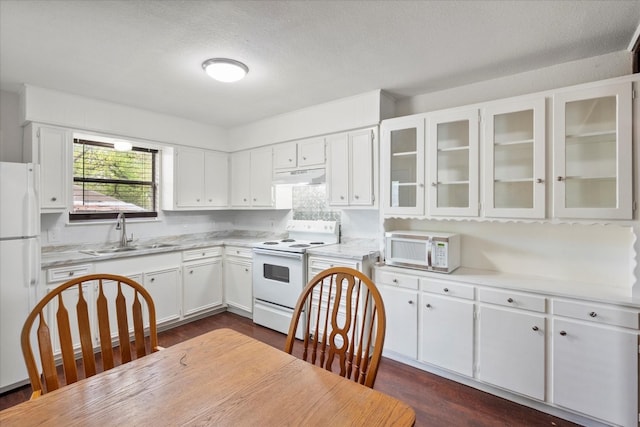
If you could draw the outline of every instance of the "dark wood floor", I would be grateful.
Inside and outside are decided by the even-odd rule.
[[[384,358],[380,366],[374,389],[396,397],[412,406],[416,413],[416,426],[575,426],[575,424],[472,388],[394,361]],[[222,313],[159,333],[160,346],[167,347],[214,329],[223,328],[230,328],[281,349],[285,346],[285,335],[254,324],[251,320],[229,313]],[[29,385],[0,395],[0,410],[12,406],[28,399],[31,392]]]

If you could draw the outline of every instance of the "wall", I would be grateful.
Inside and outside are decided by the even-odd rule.
[[[0,161],[11,162],[22,162],[22,130],[19,120],[19,95],[4,91],[0,91]]]
[[[584,83],[632,74],[632,54],[625,50],[600,56],[565,63],[514,75],[435,92],[427,93],[396,101],[396,116],[401,116],[432,111],[532,93]]]

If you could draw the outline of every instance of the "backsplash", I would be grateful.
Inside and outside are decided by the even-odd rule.
[[[326,184],[318,184],[316,185],[310,185],[294,186],[292,190],[293,220],[323,220],[340,222],[341,210],[333,210],[328,204],[326,193]]]

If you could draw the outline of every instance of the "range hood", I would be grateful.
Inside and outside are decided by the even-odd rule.
[[[277,172],[274,174],[273,183],[274,185],[293,184],[320,184],[325,182],[326,173],[324,168],[318,168],[314,169],[307,169],[287,171]]]

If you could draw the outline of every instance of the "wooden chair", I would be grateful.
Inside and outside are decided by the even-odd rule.
[[[93,274],[70,280],[51,291],[38,303],[27,317],[21,333],[21,346],[33,392],[31,399],[60,388],[58,371],[54,357],[53,333],[56,329],[66,385],[79,381],[78,361],[83,368],[85,379],[98,373],[97,364],[104,371],[132,360],[132,349],[136,359],[158,350],[155,308],[151,295],[138,283],[126,277],[108,274]],[[143,311],[144,307],[139,297],[144,301],[148,315],[149,333],[149,349],[145,344]],[[41,377],[31,346],[33,336],[35,345],[36,337],[42,369]],[[95,322],[98,333],[93,335],[91,326]],[[100,352],[94,352],[98,340]],[[37,319],[38,324],[34,334],[33,330]],[[70,316],[69,310],[77,312]]]
[[[383,348],[386,326],[386,319],[383,301],[374,283],[362,273],[351,268],[335,267],[323,271],[314,277],[305,287],[297,302],[285,345],[285,352],[293,354],[295,346],[301,347],[301,358],[373,389]],[[302,332],[302,339],[296,339],[296,334]]]

